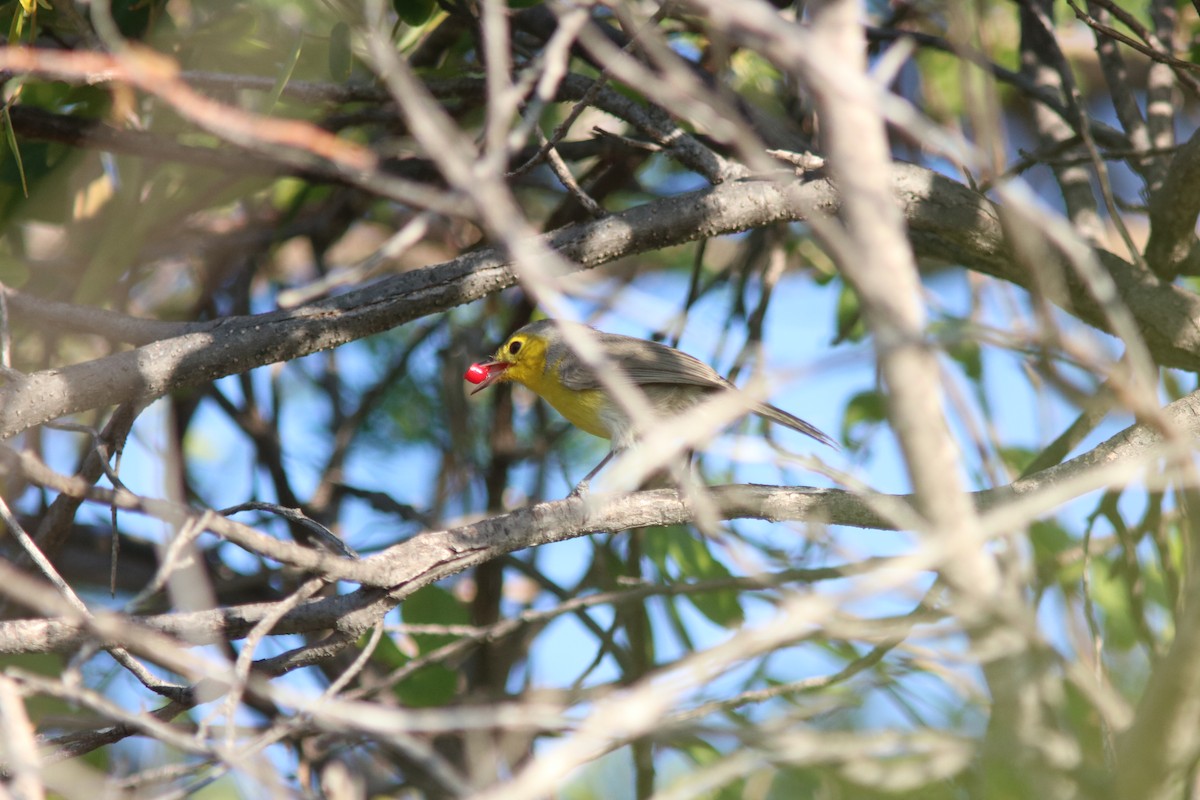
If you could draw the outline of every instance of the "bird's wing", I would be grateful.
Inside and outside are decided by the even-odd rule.
[[[607,358],[620,374],[613,377],[623,377],[636,385],[655,384],[679,384],[718,389],[733,386],[708,365],[689,355],[666,345],[616,334],[596,333]],[[599,388],[601,385],[593,372],[576,357],[565,357],[561,362],[559,378],[567,388],[580,391]]]
[[[621,335],[595,332],[606,355],[628,380],[637,385],[658,384],[691,385],[705,388],[738,390],[734,386],[708,365],[685,353],[665,345]],[[834,439],[806,421],[768,403],[755,403],[750,410],[767,419],[800,432],[836,449],[838,445]],[[567,388],[581,391],[599,388],[601,384],[577,356],[563,359],[560,378]]]

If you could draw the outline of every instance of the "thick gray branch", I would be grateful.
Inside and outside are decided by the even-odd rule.
[[[341,345],[486,296],[513,285],[516,277],[503,254],[489,248],[301,308],[247,317],[231,317],[193,331],[90,362],[32,374],[0,389],[0,439],[59,416],[130,400],[155,398],[171,391]],[[544,236],[546,244],[585,269],[628,255],[837,210],[839,197],[828,178],[810,182],[757,180],[737,181],[647,204],[600,220],[574,225]],[[916,253],[923,258],[957,264],[1028,287],[1037,281],[1009,256],[992,204],[966,187],[932,171],[912,165],[896,165],[891,183],[905,214]],[[1200,370],[1200,298],[1180,288],[1162,284],[1113,255],[1101,251],[1100,258],[1141,327],[1148,347],[1160,365]],[[1068,296],[1052,298],[1089,324],[1104,327],[1104,316],[1081,284],[1068,283]],[[13,312],[37,315],[32,303],[13,303]]]
[[[1156,274],[1169,281],[1181,273],[1194,274],[1200,267],[1200,252],[1197,248],[1195,226],[1200,210],[1200,130],[1178,150],[1172,160],[1161,187],[1155,194],[1150,203],[1151,232],[1145,251],[1147,261]]]
[[[596,533],[614,533],[634,528],[686,523],[693,520],[693,509],[672,490],[657,490],[624,495],[575,498],[539,504],[451,530],[425,532],[362,561],[338,558],[255,532],[252,538],[243,540],[268,557],[333,578],[362,583],[364,587],[350,594],[310,601],[284,616],[272,633],[282,634],[332,630],[358,635],[415,590],[507,553]],[[752,518],[773,521],[802,521],[880,529],[896,527],[877,510],[878,502],[841,490],[744,485],[711,487],[710,492],[716,515],[722,519]],[[980,511],[995,510],[1015,500],[1057,491],[1089,471],[1122,461],[1146,457],[1162,444],[1162,437],[1146,425],[1134,425],[1079,457],[1004,486],[972,494]],[[239,638],[275,609],[274,603],[260,603],[206,611],[135,618],[136,623],[157,632],[180,636],[192,644]],[[65,652],[76,648],[91,635],[74,622],[58,618],[0,622],[0,653]],[[1200,392],[1166,406],[1163,416],[1190,439],[1200,435]],[[19,458],[0,461],[0,477],[22,468]],[[905,509],[911,506],[910,496],[891,496],[878,499]],[[1047,508],[1058,508],[1067,497],[1048,496]],[[221,528],[223,533],[237,535],[237,528]],[[168,512],[165,501],[152,501]],[[103,490],[80,486],[95,494]],[[112,496],[97,494],[106,503]]]

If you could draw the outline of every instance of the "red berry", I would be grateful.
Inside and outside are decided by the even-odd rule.
[[[467,381],[473,384],[478,384],[486,380],[489,375],[489,368],[483,364],[475,363],[469,367],[464,376]]]

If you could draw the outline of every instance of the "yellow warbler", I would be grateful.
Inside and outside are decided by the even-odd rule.
[[[565,325],[586,326],[543,319],[525,326],[507,338],[489,361],[471,365],[464,378],[477,385],[473,394],[495,383],[513,381],[522,384],[546,400],[571,423],[589,433],[612,441],[612,450],[581,482],[578,492],[616,453],[634,445],[643,429],[610,394],[586,363],[569,347],[562,331]],[[585,333],[593,338],[617,377],[638,386],[658,418],[669,418],[684,412],[720,391],[737,391],[735,386],[703,362],[670,346],[638,338],[587,329]],[[751,408],[755,414],[805,434],[822,443],[836,447],[833,439],[811,424],[772,405],[756,401]]]

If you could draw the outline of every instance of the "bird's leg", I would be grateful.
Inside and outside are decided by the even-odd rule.
[[[617,451],[613,448],[574,488],[567,497],[576,497],[581,496],[587,493],[590,481],[613,457]]]

